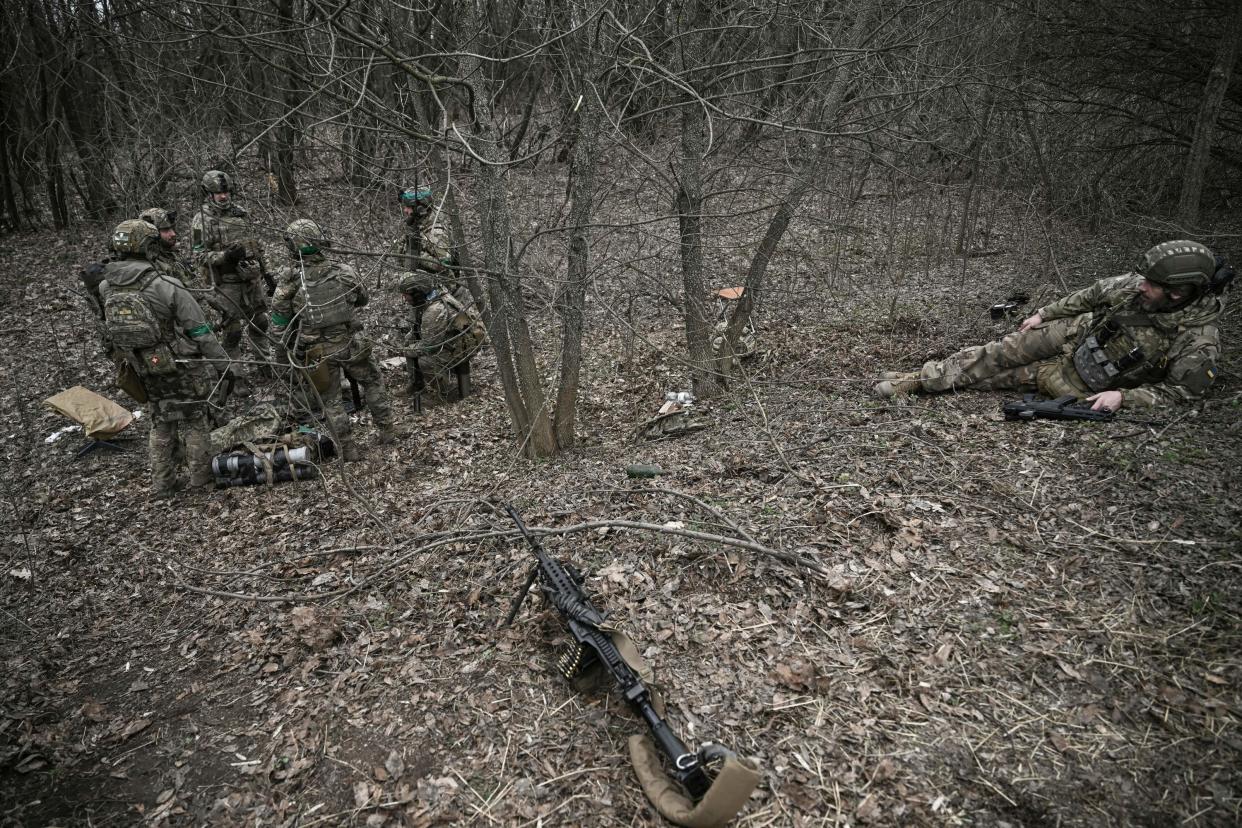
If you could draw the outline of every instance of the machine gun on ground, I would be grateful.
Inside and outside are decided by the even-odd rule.
[[[559,669],[571,683],[598,669],[612,678],[621,697],[648,726],[651,739],[636,734],[629,739],[630,756],[644,793],[661,814],[676,824],[698,828],[724,825],[741,809],[761,777],[757,765],[722,746],[708,743],[693,751],[680,740],[662,716],[662,707],[640,675],[647,670],[633,643],[622,632],[608,623],[606,614],[595,608],[582,587],[582,578],[577,571],[549,556],[510,504],[504,508],[531,547],[537,559],[503,626],[511,624],[536,578],[546,600],[561,614],[574,640],[573,649],[560,660]],[[668,767],[667,775],[661,761],[661,754]]]

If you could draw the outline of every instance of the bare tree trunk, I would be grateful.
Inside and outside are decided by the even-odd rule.
[[[596,92],[592,84],[595,65],[596,43],[589,33],[597,30],[579,31],[581,68],[578,87],[582,96],[577,125],[573,139],[574,155],[571,168],[567,284],[558,297],[558,311],[562,319],[561,367],[557,393],[554,425],[558,446],[566,449],[574,444],[586,289],[590,262],[590,232],[588,225],[592,216],[595,187],[596,150],[601,117]]]
[[[302,101],[298,91],[301,85],[297,62],[292,50],[298,46],[293,0],[278,0],[277,13],[283,28],[290,33],[290,50],[281,55],[280,64],[285,70],[278,82],[283,82],[283,94],[284,112],[280,113],[281,121],[275,132],[275,151],[272,158],[277,187],[277,200],[288,207],[296,204],[298,197],[295,169],[295,158],[296,124],[299,116],[295,111]]]
[[[683,97],[681,116],[681,157],[677,168],[675,202],[679,223],[679,247],[685,304],[684,317],[693,392],[697,397],[706,398],[717,395],[722,386],[714,370],[711,345],[713,324],[704,272],[703,235],[703,172],[706,149],[707,116],[702,103],[693,95],[688,94]],[[683,33],[685,42],[680,63],[683,81],[692,86],[691,71],[702,64],[705,37],[699,26],[708,17],[704,0],[694,0],[689,25],[690,31]]]
[[[480,158],[479,180],[481,189],[480,218],[484,268],[488,277],[488,291],[491,308],[489,332],[497,355],[498,367],[519,443],[528,457],[551,456],[557,448],[552,422],[531,339],[520,277],[511,270],[511,229],[504,147],[492,107],[496,91],[484,72],[479,59],[468,52],[462,59],[462,72],[472,92],[471,150]],[[477,14],[472,3],[463,6],[463,25],[466,31],[476,31]]]
[[[1197,222],[1204,177],[1210,155],[1218,117],[1227,90],[1242,35],[1242,2],[1235,5],[1231,21],[1219,40],[1215,62],[1206,82],[1183,177],[1178,208],[1178,223],[1185,228],[1190,228]]]
[[[727,382],[732,372],[734,358],[742,332],[751,319],[754,309],[761,299],[767,268],[794,215],[813,185],[815,173],[831,155],[835,142],[827,136],[820,136],[818,149],[810,163],[804,165],[801,177],[793,184],[770,220],[764,235],[749,264],[745,282],[745,289],[726,326],[724,352],[717,361],[717,371]],[[850,86],[851,75],[847,67],[839,67],[835,73],[824,102],[820,122],[826,130],[831,127],[838,117]],[[877,13],[876,5],[868,5],[858,12],[847,44],[853,48],[863,48],[870,38],[868,30],[873,26]]]

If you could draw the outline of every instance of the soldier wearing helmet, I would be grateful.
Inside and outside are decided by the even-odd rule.
[[[178,246],[178,236],[176,230],[177,211],[156,207],[151,207],[141,212],[139,218],[155,226],[159,234],[159,244],[154,248],[155,254],[151,260],[153,265],[164,274],[177,279],[192,290],[198,286],[193,269],[187,262],[176,255]]]
[[[119,257],[104,267],[99,287],[105,324],[119,372],[117,384],[141,402],[148,403],[152,421],[149,444],[155,499],[170,497],[180,488],[175,460],[178,444],[183,443],[191,487],[205,487],[211,484],[209,429],[209,400],[218,373],[227,371],[228,357],[216,339],[197,301],[179,279],[165,274],[152,264],[160,249],[160,232],[155,225],[137,218],[120,222],[111,238],[110,247]]]
[[[1232,276],[1232,270],[1202,244],[1184,239],[1161,243],[1145,252],[1133,272],[1099,281],[1042,308],[1023,322],[1017,331],[986,345],[966,348],[942,360],[927,362],[920,372],[887,374],[874,390],[882,397],[913,393],[933,393],[966,389],[1036,391],[1053,398],[1069,395],[1091,402],[1093,409],[1117,411],[1124,405],[1146,407],[1199,398],[1214,381],[1219,350],[1218,319],[1223,306],[1219,297]]]
[[[214,290],[210,302],[222,315],[222,345],[234,360],[240,359],[243,331],[259,362],[265,363],[270,359],[266,333],[268,322],[267,304],[262,284],[264,268],[261,248],[247,219],[246,211],[232,202],[233,182],[228,174],[218,170],[209,170],[202,176],[201,187],[204,198],[201,208],[192,221],[192,254],[205,286]],[[240,375],[235,390],[241,395],[249,392],[244,381]]]
[[[408,332],[403,350],[408,374],[406,392],[414,398],[416,411],[420,408],[422,390],[428,386],[442,398],[449,399],[455,386],[459,399],[469,393],[470,358],[483,342],[483,326],[468,294],[458,288],[454,276],[455,255],[434,204],[434,194],[430,187],[418,185],[400,190],[397,198],[404,217],[404,234],[389,247],[389,256],[398,264],[397,287],[409,307]]]
[[[351,433],[351,424],[342,404],[340,385],[342,374],[359,383],[379,433],[379,443],[392,443],[398,434],[391,406],[371,344],[358,335],[363,328],[356,318],[357,309],[367,304],[370,298],[357,271],[347,264],[327,259],[323,252],[331,247],[330,239],[312,219],[297,219],[287,227],[285,238],[290,261],[280,274],[273,300],[271,319],[273,331],[287,341],[286,333],[297,331],[292,360],[303,367],[322,400],[324,413],[346,461],[358,460],[358,449]]]

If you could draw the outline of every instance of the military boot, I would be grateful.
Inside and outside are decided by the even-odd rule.
[[[384,445],[388,445],[396,442],[398,438],[406,436],[407,432],[404,427],[394,423],[384,423],[382,424],[377,424],[377,443]]]
[[[887,378],[875,385],[874,390],[877,396],[884,398],[890,398],[900,395],[918,394],[924,390],[919,373],[901,373],[899,374],[890,374]]]
[[[343,462],[358,462],[361,458],[361,454],[356,443],[351,439],[343,441],[341,455]]]

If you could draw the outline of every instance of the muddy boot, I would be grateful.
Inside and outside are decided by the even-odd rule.
[[[174,480],[171,486],[158,486],[152,490],[150,497],[151,501],[165,501],[174,498],[176,494],[185,488],[185,481],[181,477]]]
[[[876,395],[882,398],[890,398],[900,395],[918,394],[924,390],[919,373],[903,373],[901,374],[892,374],[886,379],[876,384],[874,388]]]
[[[377,424],[377,443],[381,445],[390,445],[397,441],[398,438],[406,436],[406,430],[401,426],[391,423]]]
[[[355,442],[351,439],[343,441],[341,454],[343,462],[358,462],[361,458],[361,454]]]

